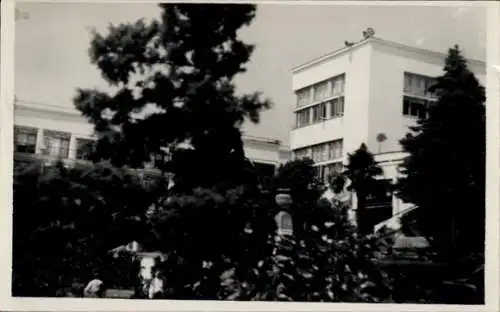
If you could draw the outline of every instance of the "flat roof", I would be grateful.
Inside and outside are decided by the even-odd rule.
[[[300,71],[322,62],[326,60],[334,58],[347,52],[358,48],[365,45],[370,42],[374,42],[382,44],[404,50],[417,53],[429,55],[430,56],[444,58],[447,54],[444,52],[437,52],[432,50],[415,47],[391,41],[383,39],[374,36],[353,43],[352,45],[343,47],[326,54],[313,59],[307,62],[292,68],[292,73]],[[485,61],[467,58],[467,61],[472,64],[479,65],[485,65]]]

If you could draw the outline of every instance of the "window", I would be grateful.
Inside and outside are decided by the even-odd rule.
[[[331,117],[338,117],[343,116],[344,110],[344,97],[340,97],[336,98],[330,102],[331,107],[330,114]]]
[[[312,160],[315,162],[320,162],[324,160],[327,160],[322,158],[324,154],[323,149],[324,151],[325,146],[324,144],[320,144],[312,147]]]
[[[37,128],[18,127],[14,127],[14,138],[15,152],[25,153],[29,153],[33,154],[36,152]]]
[[[327,109],[326,103],[322,103],[318,105],[313,107],[313,122],[319,122],[325,120],[327,115],[326,109]]]
[[[320,163],[338,159],[342,157],[343,140],[337,140],[316,145],[311,147],[312,160],[316,163]],[[335,172],[341,172],[343,168],[342,162],[338,162],[315,166],[316,177],[322,181],[327,182],[331,174]],[[302,148],[294,151],[295,159],[300,159],[301,157],[305,157],[306,153],[310,150],[307,148]]]
[[[302,148],[294,151],[295,159],[303,159],[308,157],[309,155],[309,148]]]
[[[345,82],[345,76],[343,73],[342,75],[335,77],[332,80],[332,92],[333,96],[337,96],[342,95],[344,94]]]
[[[435,102],[436,96],[427,90],[436,82],[435,78],[404,72],[404,93],[405,95],[403,99],[403,115],[412,117],[423,118],[427,117],[428,108],[431,103]]]
[[[328,183],[331,176],[335,173],[339,173],[341,172],[343,167],[341,162],[337,162],[337,163],[330,164],[322,166],[321,167],[318,172],[318,176],[324,183]]]
[[[57,157],[68,158],[69,152],[69,144],[71,134],[67,133],[55,131],[44,130],[44,145],[43,154]]]
[[[338,159],[342,157],[343,149],[343,140],[338,140],[316,145],[311,147],[312,160],[317,163],[317,162],[321,162]],[[306,157],[308,152],[308,148],[303,148],[294,151],[296,159]]]
[[[432,98],[436,96],[427,90],[435,83],[436,79],[431,77],[404,72],[404,93],[408,95],[413,95],[419,97],[427,97]]]
[[[297,100],[297,107],[303,106],[309,104],[310,100],[310,96],[311,88],[308,87],[308,88],[303,89],[296,92]]]
[[[342,172],[344,167],[343,166],[342,162],[339,162],[329,165],[330,169],[330,173],[340,173]]]
[[[334,117],[343,116],[344,110],[344,95],[345,75],[343,74],[317,84],[312,87],[305,88],[296,92],[298,107],[305,105],[311,104],[311,99],[315,104],[305,109],[299,109],[295,112],[296,116],[296,128],[325,120],[330,117]],[[331,102],[326,102],[333,97],[336,97]],[[313,113],[311,113],[306,109],[311,109]],[[327,113],[330,109],[331,113]]]
[[[413,98],[406,96],[405,95],[403,102],[403,114],[404,116],[408,116],[420,118],[426,118],[427,116],[427,111],[428,101],[420,99]]]
[[[310,122],[310,109],[308,108],[305,109],[300,111],[296,113],[297,123],[297,127],[300,127],[308,125]]]
[[[317,177],[320,182],[321,180],[321,182],[325,180],[325,166],[317,166],[315,167],[315,171],[316,177]]]
[[[77,138],[76,141],[77,150],[76,151],[76,159],[88,160],[92,149],[93,140],[89,139]]]
[[[275,173],[276,169],[274,165],[270,164],[254,162],[254,168],[255,168],[257,172],[260,177],[273,177]]]
[[[426,80],[426,84],[425,91],[426,89],[425,95],[426,97],[435,98],[436,98],[436,94],[429,91],[430,88],[435,84],[436,84],[436,79],[434,78],[430,78]]]
[[[331,93],[328,87],[330,82],[326,81],[318,84],[313,87],[314,91],[313,100],[315,102],[321,101],[331,96]]]
[[[327,147],[329,146],[326,144],[325,143],[322,147],[321,152],[321,160],[323,161],[327,161],[328,159],[328,154],[329,152]]]
[[[341,140],[337,140],[339,141],[335,141],[328,143],[328,159],[330,160],[337,159],[341,157],[342,157],[343,141]]]

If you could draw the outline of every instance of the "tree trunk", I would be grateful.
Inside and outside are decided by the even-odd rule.
[[[358,229],[358,234],[363,235],[367,234],[366,232],[366,228],[364,220],[364,213],[366,202],[366,195],[362,192],[357,192],[356,194],[357,200],[356,221]]]

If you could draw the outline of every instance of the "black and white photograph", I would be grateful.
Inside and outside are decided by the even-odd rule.
[[[10,297],[115,301],[125,300],[196,301],[324,303],[485,305],[485,265],[488,169],[498,173],[498,164],[487,168],[487,105],[499,105],[488,100],[488,3],[452,5],[444,1],[429,5],[393,1],[386,5],[346,3],[248,2],[32,2],[14,2],[13,95],[6,100],[12,108],[12,156],[2,152],[2,159],[12,157],[12,202],[8,203],[12,226]]]

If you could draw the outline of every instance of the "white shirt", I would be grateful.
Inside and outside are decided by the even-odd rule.
[[[84,291],[85,294],[96,294],[99,290],[103,283],[101,280],[97,279],[92,279],[87,285]]]
[[[157,277],[155,277],[151,282],[149,289],[149,297],[152,298],[156,293],[164,291],[163,290],[163,280]]]

